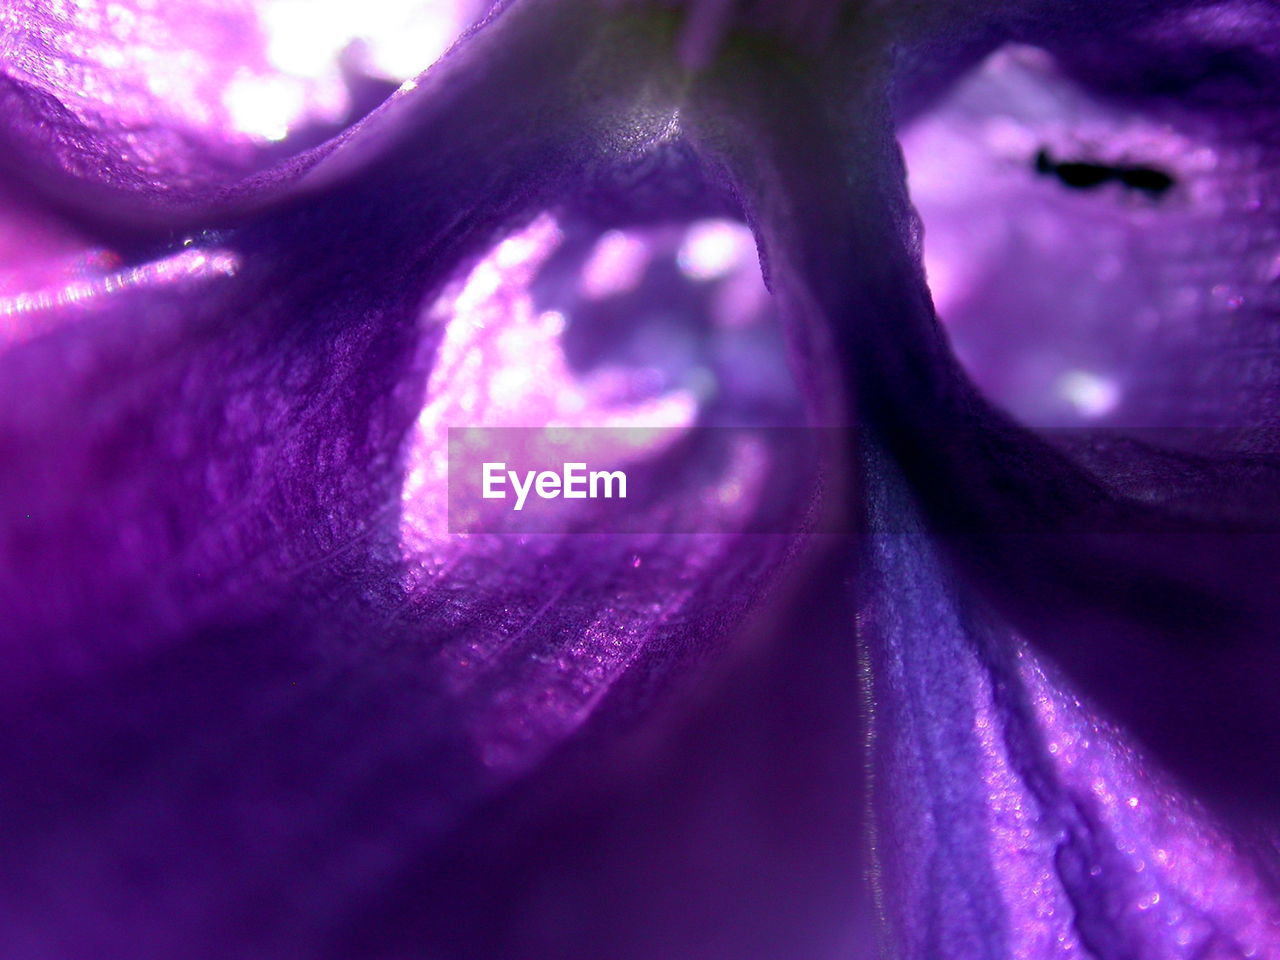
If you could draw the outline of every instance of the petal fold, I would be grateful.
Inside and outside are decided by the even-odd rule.
[[[450,543],[436,565],[406,534],[408,447],[447,331],[435,303],[498,243],[585,182],[606,183],[671,137],[666,92],[651,81],[649,46],[632,33],[604,34],[593,4],[514,6],[310,169],[290,203],[191,238],[190,245],[126,263],[147,278],[30,302],[40,329],[0,354],[0,435],[4,628],[3,805],[15,868],[3,882],[4,942],[10,955],[323,956],[338,931],[362,941],[386,918],[364,906],[387,901],[416,863],[430,861],[481,804],[500,798],[576,736],[589,746],[661,717],[718,654],[752,646],[738,632],[799,553],[787,538],[670,534]],[[191,277],[161,270],[171,258],[228,256],[235,269]],[[467,394],[467,385],[446,377],[438,390]],[[349,164],[346,148],[370,151]]]
[[[820,343],[838,352],[847,369],[843,419],[884,447],[903,473],[953,562],[1025,637],[1054,659],[1112,716],[1128,726],[1174,770],[1211,796],[1273,807],[1280,780],[1274,682],[1280,609],[1274,588],[1275,452],[1270,433],[1247,434],[1237,448],[1180,450],[1168,444],[1085,435],[1067,439],[1038,435],[989,405],[960,366],[934,313],[920,264],[918,224],[907,202],[902,168],[882,94],[886,66],[845,56],[825,77],[773,64],[768,74],[746,58],[707,80],[696,121],[700,148],[716,158],[740,191],[757,229],[771,280],[792,320],[807,370],[822,372]],[[842,395],[829,381],[820,385],[829,397]]]

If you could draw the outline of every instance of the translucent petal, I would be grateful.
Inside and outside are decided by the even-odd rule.
[[[600,20],[553,5],[510,13],[471,39],[475,50],[374,115],[310,170],[298,201],[123,266],[145,281],[66,287],[31,305],[33,332],[0,354],[0,497],[10,508],[0,529],[0,596],[4,605],[3,809],[15,868],[3,882],[4,941],[10,954],[322,955],[340,932],[357,940],[387,934],[373,908],[399,891],[440,890],[405,878],[514,783],[540,768],[573,736],[600,746],[664,716],[719,652],[758,649],[759,636],[738,637],[755,605],[790,592],[782,572],[799,559],[790,539],[724,534],[441,541],[429,525],[432,496],[407,479],[438,414],[515,370],[503,331],[556,367],[492,409],[576,395],[586,413],[645,408],[635,395],[611,398],[561,360],[537,313],[498,307],[529,302],[527,261],[507,254],[507,241],[536,259],[548,205],[591,177],[603,181],[670,138],[670,117],[655,110],[643,44],[601,53],[591,43]],[[173,257],[226,257],[235,268],[193,275],[172,270]],[[591,784],[590,765],[564,789],[569,800]],[[496,264],[495,303],[475,294]],[[672,489],[670,502],[692,511],[701,501]],[[586,93],[564,76],[575,71],[597,79]],[[791,717],[812,717],[799,697]]]
[[[1159,766],[1117,729],[954,576],[922,530],[906,529],[913,507],[896,478],[880,464],[873,513],[886,531],[873,536],[861,626],[870,661],[870,693],[876,706],[872,738],[877,886],[904,956],[1003,958],[1264,956],[1277,949],[1279,906],[1268,876],[1269,847],[1229,827],[1184,794]]]
[[[147,206],[193,204],[342,128],[383,98],[395,85],[371,83],[369,73],[398,82],[426,68],[483,10],[465,0],[409,11],[389,0],[362,4],[363,30],[312,4],[306,14],[288,1],[219,3],[191,0],[162,4],[96,0],[76,3],[15,0],[0,8],[0,27],[6,38],[0,81],[5,113],[3,138],[10,152],[11,172],[68,207],[88,206],[126,220],[130,211],[121,194]],[[417,60],[395,56],[389,45],[416,40]]]

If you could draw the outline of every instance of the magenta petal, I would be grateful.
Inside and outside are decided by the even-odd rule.
[[[636,88],[646,47],[598,59],[609,67],[587,96],[565,81],[597,25],[580,11],[552,5],[505,14],[409,95],[391,103],[325,157],[292,204],[126,268],[129,273],[74,297],[62,289],[25,307],[58,321],[0,355],[0,498],[9,510],[0,529],[0,596],[4,604],[3,811],[13,867],[3,880],[3,942],[9,955],[321,956],[338,932],[366,939],[364,905],[386,901],[416,864],[430,861],[476,807],[540,765],[568,737],[630,729],[706,670],[795,551],[786,538],[664,536],[549,539],[535,552],[512,539],[487,554],[456,548],[444,570],[409,576],[401,519],[405,448],[441,333],[422,307],[492,242],[588,177],[609,178],[616,159],[598,148],[599,131],[626,126],[626,161],[647,148],[632,117],[652,106]]]
[[[408,73],[386,80],[413,62],[412,74],[429,65],[486,8],[482,0],[446,0],[437,6],[433,18],[376,4],[368,10],[366,30],[349,23],[350,36],[334,35],[334,10],[315,11],[327,30],[306,21],[298,8],[249,0],[177,0],[167,4],[107,2],[60,4],[14,0],[0,7],[5,44],[0,66],[1,143],[6,146],[5,171],[61,210],[116,228],[143,230],[180,223],[207,226],[211,214],[235,212],[273,199],[319,155],[268,173],[282,160],[315,146],[370,110]],[[415,57],[394,48],[418,39]],[[391,37],[397,15],[406,22],[400,36]]]
[[[9,635],[105,636],[136,622],[138,597],[152,633],[172,617],[186,625],[199,597],[255,588],[269,573],[305,564],[394,527],[397,456],[425,371],[418,353],[420,304],[511,217],[526,215],[589,158],[588,145],[572,138],[579,121],[574,102],[562,102],[561,127],[528,123],[529,108],[505,91],[519,85],[539,105],[565,96],[558,72],[572,64],[565,50],[589,48],[582,36],[592,23],[570,13],[560,20],[533,12],[523,23],[513,16],[474,38],[470,59],[454,56],[450,69],[374,117],[312,172],[310,200],[246,223],[234,232],[193,237],[179,251],[104,285],[17,304],[29,314],[57,316],[56,331],[0,354],[7,389],[1,415],[6,503],[25,505],[6,531],[8,594],[15,605]],[[17,645],[9,682],[87,651],[67,651],[53,638],[41,645]],[[359,181],[321,192],[321,181],[342,180],[332,166],[377,139],[383,151],[380,165]],[[204,278],[183,268],[193,260],[225,267]],[[504,69],[492,70],[485,61],[491,44],[505,50]],[[377,252],[377,256],[352,256],[353,242]],[[478,155],[486,156],[486,177],[475,176]]]
[[[1034,645],[1052,655],[1103,708],[1125,723],[1180,775],[1220,797],[1272,805],[1280,779],[1280,724],[1276,723],[1274,630],[1280,619],[1274,586],[1275,470],[1264,435],[1243,450],[1185,454],[1142,443],[1113,443],[1085,436],[1060,448],[1011,422],[984,402],[958,367],[936,321],[913,249],[915,226],[901,188],[901,164],[874,92],[825,125],[819,108],[796,105],[815,102],[815,79],[778,73],[756,86],[739,74],[707,94],[723,98],[699,117],[704,144],[732,172],[756,219],[775,289],[790,306],[802,341],[834,340],[850,371],[852,418],[896,460],[952,560]]]
[[[1161,8],[1105,33],[1041,25],[1025,35],[1048,48],[1010,47],[995,55],[905,136],[914,200],[923,220],[931,291],[957,355],[985,397],[1028,425],[1075,427],[1045,433],[1097,485],[1092,497],[1122,511],[1100,525],[1087,493],[1050,495],[1046,478],[1062,470],[1032,452],[978,453],[1004,427],[991,428],[952,460],[990,463],[980,523],[1024,533],[1070,499],[1080,514],[1057,528],[1076,536],[1024,541],[1021,564],[993,536],[967,553],[1023,629],[1034,634],[1103,702],[1207,792],[1273,806],[1279,777],[1275,714],[1275,591],[1277,354],[1274,334],[1277,159],[1269,130],[1275,102],[1275,13],[1252,3]],[[1059,165],[1067,160],[1168,175],[1169,186],[1153,193],[1113,179],[1090,186],[1067,182]],[[935,476],[925,496],[954,502],[955,474]],[[1015,514],[995,487],[1022,487],[1020,499],[1040,506]],[[1059,589],[1038,590],[1027,566],[1037,566]],[[1025,466],[1024,482],[1014,481],[1013,462]]]
[[[6,120],[3,135],[11,162],[24,177],[60,193],[68,183],[150,197],[194,196],[224,186],[271,162],[270,140],[247,128],[235,108],[256,93],[259,105],[282,85],[300,99],[316,96],[300,79],[283,76],[267,57],[267,40],[252,4],[184,0],[166,5],[101,3],[63,5],[34,2],[7,2],[0,16],[7,43],[0,71],[0,92]]]
[[[1273,423],[1277,373],[1271,318],[1276,310],[1275,222],[1280,203],[1276,153],[1262,129],[1274,108],[1244,101],[1210,109],[1187,99],[1113,99],[1069,74],[1073,62],[1030,47],[1007,47],[964,80],[938,109],[906,131],[904,139],[915,204],[925,227],[925,261],[938,311],[966,369],[990,399],[1025,423],[1040,426],[1265,426]],[[1170,185],[1157,193],[1114,180],[1071,187],[1057,171],[1068,162],[1169,177]]]
[[[829,574],[817,573],[782,621],[767,617],[759,648],[726,671],[698,672],[698,694],[687,703],[665,706],[663,719],[630,736],[613,721],[614,707],[651,682],[646,668],[625,677],[585,736],[543,766],[519,789],[477,811],[437,855],[412,866],[390,896],[370,898],[367,911],[336,945],[333,955],[412,955],[423,942],[447,944],[451,955],[471,957],[553,957],[569,960],[678,958],[682,960],[820,960],[876,957],[877,939],[863,871],[863,755],[856,745],[864,728],[854,659],[849,657],[850,621],[846,586],[834,563]]]
[[[886,532],[873,536],[862,627],[870,658],[870,693],[877,706],[872,739],[877,876],[881,902],[904,955],[944,958],[1265,956],[1280,948],[1280,912],[1265,864],[1273,851],[1223,827],[1204,807],[1187,799],[1168,777],[1098,713],[954,576],[921,529],[908,530],[915,507],[891,468],[881,462],[872,520]]]

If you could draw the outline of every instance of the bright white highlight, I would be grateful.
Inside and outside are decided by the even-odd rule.
[[[330,73],[346,50],[361,70],[386,79],[403,80],[420,73],[438,59],[470,22],[475,5],[464,0],[362,0],[357,4],[342,0],[268,0],[259,16],[269,37],[268,56],[280,71],[296,76],[320,78]]]
[[[53,289],[0,298],[0,319],[102,300],[108,296],[135,288],[152,287],[183,281],[195,281],[213,277],[235,275],[240,265],[240,257],[228,249],[188,249],[170,257],[135,267],[125,269],[100,277],[72,282]]]
[[[223,96],[223,105],[227,110],[236,129],[255,137],[272,141],[281,141],[288,135],[290,128],[308,113],[308,92],[305,86],[287,77],[279,76],[256,76],[244,71],[229,86]]]
[[[638,285],[651,258],[649,246],[635,235],[621,230],[606,232],[596,244],[582,271],[581,286],[583,295],[589,299],[602,299],[631,291]]]
[[[1062,375],[1058,381],[1058,393],[1071,404],[1080,415],[1089,418],[1105,416],[1116,408],[1121,398],[1120,389],[1114,381],[1083,370],[1072,370]]]
[[[750,231],[745,225],[730,220],[706,220],[697,222],[690,227],[677,254],[677,263],[684,274],[694,281],[708,281],[723,277],[750,262],[755,252],[754,240]]]
[[[351,71],[385,80],[404,81],[402,88],[413,89],[412,79],[434,63],[472,21],[478,5],[470,0],[363,0],[357,4],[341,0],[266,0],[258,9],[258,24],[266,40],[265,55],[273,74],[242,68],[222,92],[222,105],[235,129],[258,140],[279,141],[310,119],[340,124],[351,110],[344,73]]]

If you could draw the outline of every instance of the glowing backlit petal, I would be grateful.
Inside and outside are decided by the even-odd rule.
[[[428,401],[419,417],[408,453],[408,470],[403,495],[403,532],[407,557],[420,563],[423,554],[450,542],[446,517],[449,427],[654,427],[667,429],[666,443],[695,420],[697,401],[685,390],[644,397],[635,387],[644,381],[643,372],[618,368],[599,370],[584,380],[570,372],[560,345],[565,317],[554,311],[536,313],[527,286],[561,240],[554,218],[545,214],[524,230],[501,241],[457,284],[426,310],[423,323],[430,327],[443,326],[444,332],[427,389]],[[629,456],[639,459],[655,451],[637,448]]]

